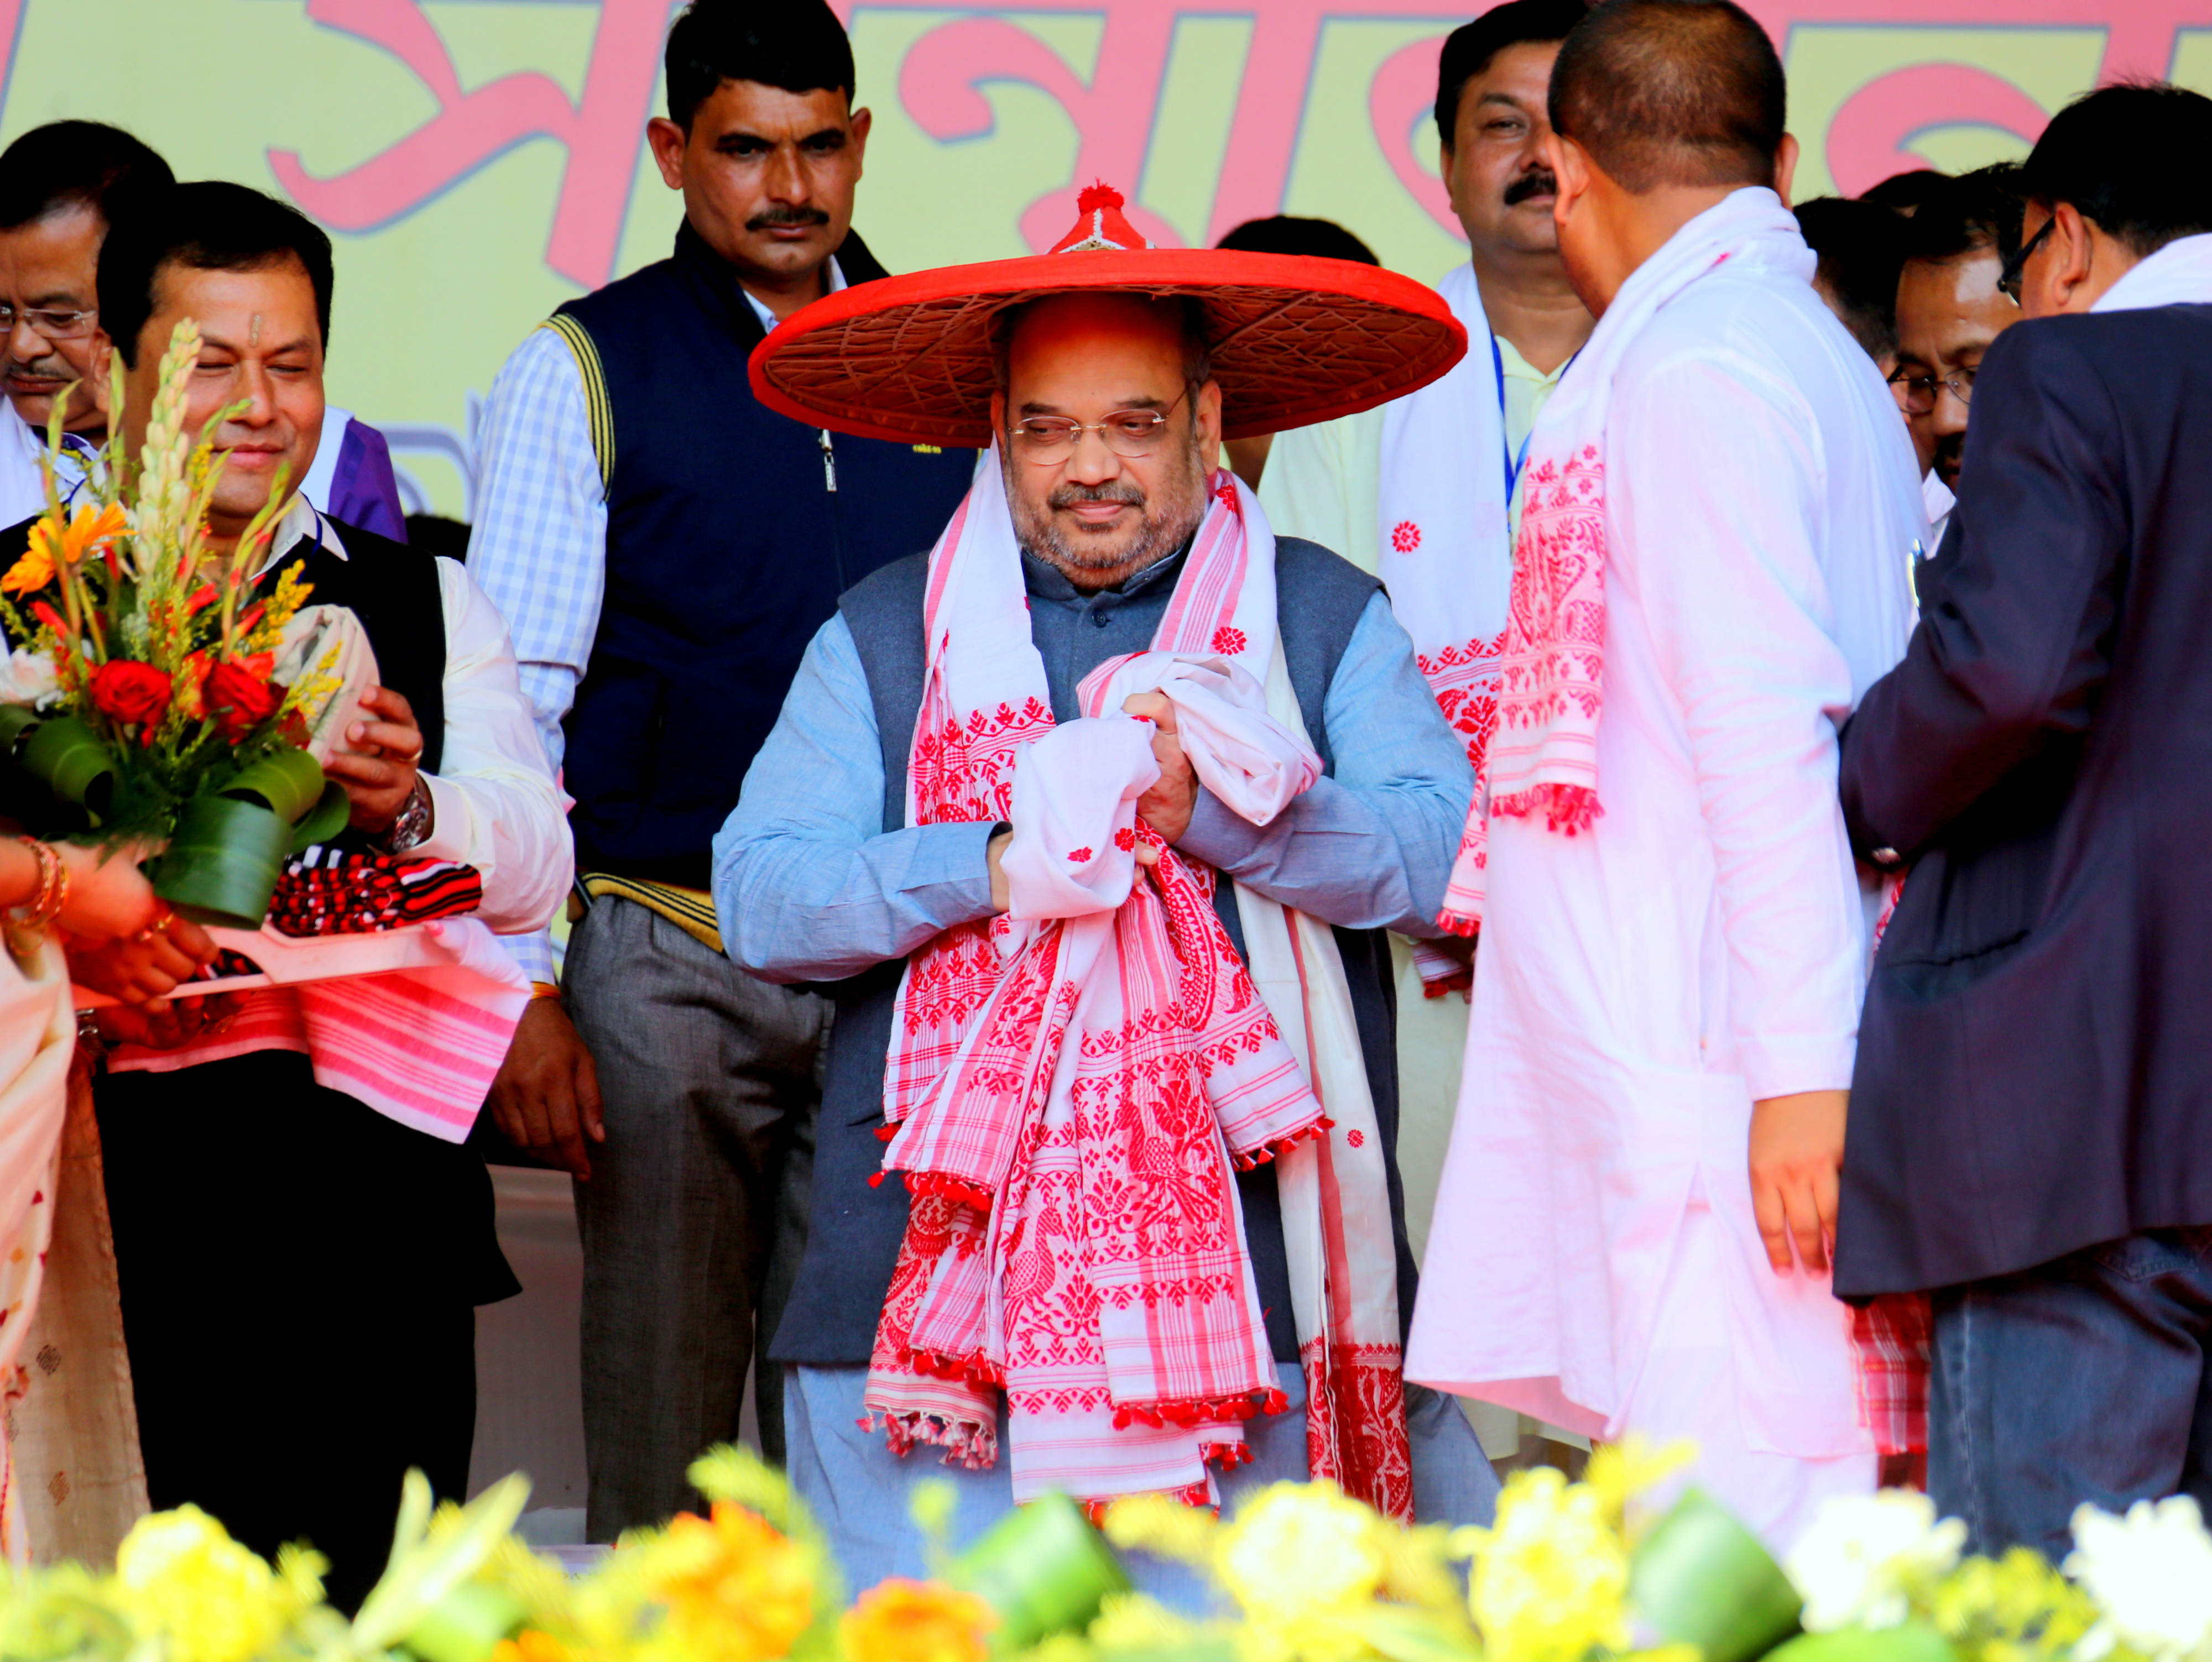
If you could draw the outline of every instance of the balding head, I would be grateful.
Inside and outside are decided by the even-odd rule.
[[[1732,0],[1604,0],[1569,34],[1556,61],[1549,88],[1550,121],[1556,132],[1575,140],[1599,168],[1626,191],[1641,194],[1668,186],[1708,187],[1774,185],[1784,134],[1785,84],[1782,66],[1763,27]]]

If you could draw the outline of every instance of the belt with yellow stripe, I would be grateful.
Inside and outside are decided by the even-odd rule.
[[[624,899],[642,907],[678,926],[716,953],[724,951],[712,897],[704,891],[679,886],[650,882],[606,873],[585,873],[579,877],[579,886],[592,901],[610,897]]]

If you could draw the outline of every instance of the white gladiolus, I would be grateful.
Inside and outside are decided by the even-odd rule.
[[[19,647],[7,658],[0,661],[0,705],[35,705],[58,690],[58,676],[51,655]]]
[[[1784,1568],[1806,1603],[1801,1622],[1808,1633],[1828,1632],[1855,1626],[1873,1629],[1898,1626],[1908,1617],[1910,1592],[1934,1582],[1957,1567],[1966,1537],[1966,1525],[1956,1519],[1937,1520],[1933,1502],[1924,1495],[1892,1489],[1874,1495],[1833,1497],[1826,1501],[1786,1559]]]
[[[2075,1648],[2081,1662],[2094,1662],[2120,1644],[2155,1662],[2212,1662],[2212,1535],[2208,1535],[2197,1501],[2186,1495],[2155,1501],[2138,1501],[2120,1518],[2085,1503],[2073,1515],[2072,1528],[2076,1545],[2063,1568],[2098,1604],[2105,1617]]]

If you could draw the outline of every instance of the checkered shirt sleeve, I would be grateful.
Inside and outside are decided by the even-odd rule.
[[[480,434],[477,504],[470,548],[469,571],[507,621],[521,679],[549,755],[557,770],[563,754],[563,722],[586,669],[600,617],[605,586],[606,514],[605,488],[589,421],[581,373],[568,343],[550,328],[539,328],[518,347],[495,381]],[[542,935],[510,937],[509,948],[534,981],[555,979],[550,939]]]

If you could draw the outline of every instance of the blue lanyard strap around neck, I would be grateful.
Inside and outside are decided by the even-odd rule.
[[[1504,453],[1504,479],[1505,500],[1510,507],[1520,474],[1525,465],[1533,436],[1533,423],[1529,433],[1525,434],[1516,452],[1505,434],[1506,414],[1505,373],[1498,338],[1494,332],[1490,337],[1495,373],[1501,424],[1501,444]]]

